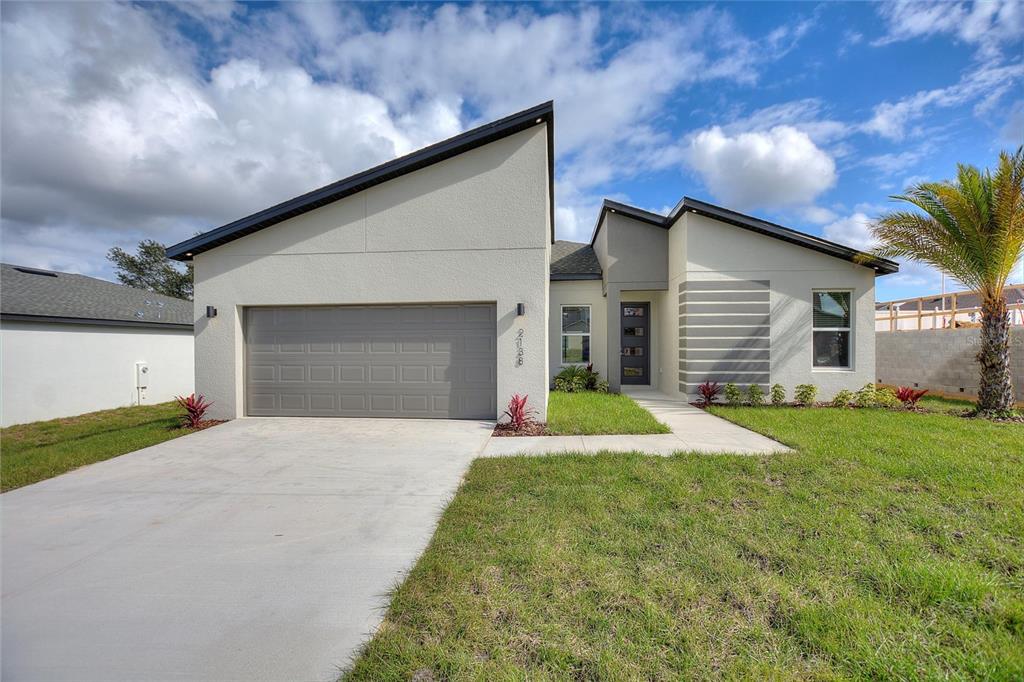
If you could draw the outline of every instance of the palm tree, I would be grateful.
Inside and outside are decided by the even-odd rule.
[[[1009,359],[1010,343],[1008,314],[1003,292],[1015,264],[1024,254],[1024,149],[1024,145],[1013,154],[1001,151],[996,171],[980,171],[974,166],[959,164],[955,181],[916,184],[893,199],[911,204],[922,211],[892,211],[871,224],[870,232],[881,245],[874,253],[882,257],[904,257],[925,263],[945,272],[980,294],[982,305],[981,347],[977,357],[980,364],[979,412],[1012,410],[1013,398]]]

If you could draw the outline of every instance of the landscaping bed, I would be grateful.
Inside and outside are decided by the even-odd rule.
[[[53,477],[79,467],[127,453],[222,423],[216,420],[202,420],[197,428],[182,428],[182,409],[174,401],[153,405],[135,406],[95,412],[71,417],[13,426],[0,430],[2,453],[0,460],[0,489],[6,491]]]
[[[499,424],[494,431],[495,436],[593,435],[622,434],[653,434],[670,433],[670,429],[658,421],[647,411],[626,395],[587,391],[570,393],[561,391],[550,391],[548,399],[547,425],[531,422],[517,430],[505,424]]]
[[[663,458],[626,454],[481,459],[474,462],[423,556],[396,591],[383,623],[346,676],[352,680],[477,679],[897,678],[1024,679],[1024,501],[1018,488],[1024,477],[1024,427],[938,414],[876,409],[713,408],[711,412],[788,444],[798,451],[768,458],[692,455]]]

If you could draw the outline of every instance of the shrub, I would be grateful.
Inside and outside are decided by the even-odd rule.
[[[700,403],[705,407],[713,403],[716,397],[721,390],[720,385],[716,382],[705,382],[699,385],[698,390],[701,397]]]
[[[182,418],[182,425],[187,428],[199,428],[206,412],[214,403],[205,400],[205,396],[201,395],[197,397],[194,393],[187,397],[179,396],[175,398],[178,405],[184,409],[186,414]]]
[[[786,400],[786,391],[783,385],[777,383],[772,385],[770,391],[770,397],[773,405],[780,406],[784,404]]]
[[[817,395],[818,389],[816,385],[812,384],[801,384],[796,386],[794,396],[797,403],[806,406],[813,406]]]
[[[742,394],[738,386],[732,382],[728,382],[724,388],[724,396],[728,404],[734,406],[742,404]]]
[[[504,414],[509,419],[508,423],[512,429],[517,431],[532,423],[536,411],[527,406],[528,395],[521,396],[516,392],[511,398]]]
[[[831,403],[833,407],[847,407],[854,399],[854,392],[844,389],[836,393]]]
[[[876,389],[873,383],[868,383],[856,392],[854,399],[854,404],[858,407],[864,408],[875,407],[876,405]]]
[[[901,402],[898,398],[893,390],[889,388],[883,388],[876,391],[876,404],[880,407],[892,409],[900,406]]]
[[[760,385],[755,383],[756,384],[750,384],[747,391],[747,399],[750,405],[756,407],[764,406],[765,400],[765,394]]]
[[[599,373],[594,371],[592,363],[585,366],[573,365],[563,368],[555,378],[554,383],[555,390],[567,392],[581,392],[590,390],[607,393],[608,389],[608,383],[600,377]]]
[[[918,402],[928,391],[927,389],[919,390],[905,386],[899,386],[895,393],[895,397],[906,407],[911,408],[916,407]]]

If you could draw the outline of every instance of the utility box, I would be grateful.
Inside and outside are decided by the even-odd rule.
[[[148,363],[142,362],[137,362],[135,366],[136,370],[136,387],[139,389],[144,389],[148,387],[149,369]]]

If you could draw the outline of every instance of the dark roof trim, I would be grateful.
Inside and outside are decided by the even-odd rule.
[[[194,324],[166,323],[151,321],[136,321],[50,316],[9,313],[2,313],[0,317],[0,321],[75,324],[98,326],[184,330],[193,331]]]
[[[552,100],[492,122],[299,196],[166,248],[168,257],[181,261],[189,261],[195,255],[385,182],[426,167],[543,123],[547,123],[549,216],[552,243],[554,240],[554,109]]]
[[[572,274],[568,273],[553,273],[549,277],[550,281],[565,281],[588,280],[602,280],[602,275],[598,273]]]
[[[880,275],[898,273],[899,265],[894,261],[869,255],[861,251],[751,216],[685,196],[674,208],[668,216],[662,216],[617,202],[605,200],[598,218],[591,241],[593,245],[607,212],[619,213],[643,222],[667,229],[671,228],[683,213],[688,211],[711,218],[767,236],[778,239],[873,269]]]

